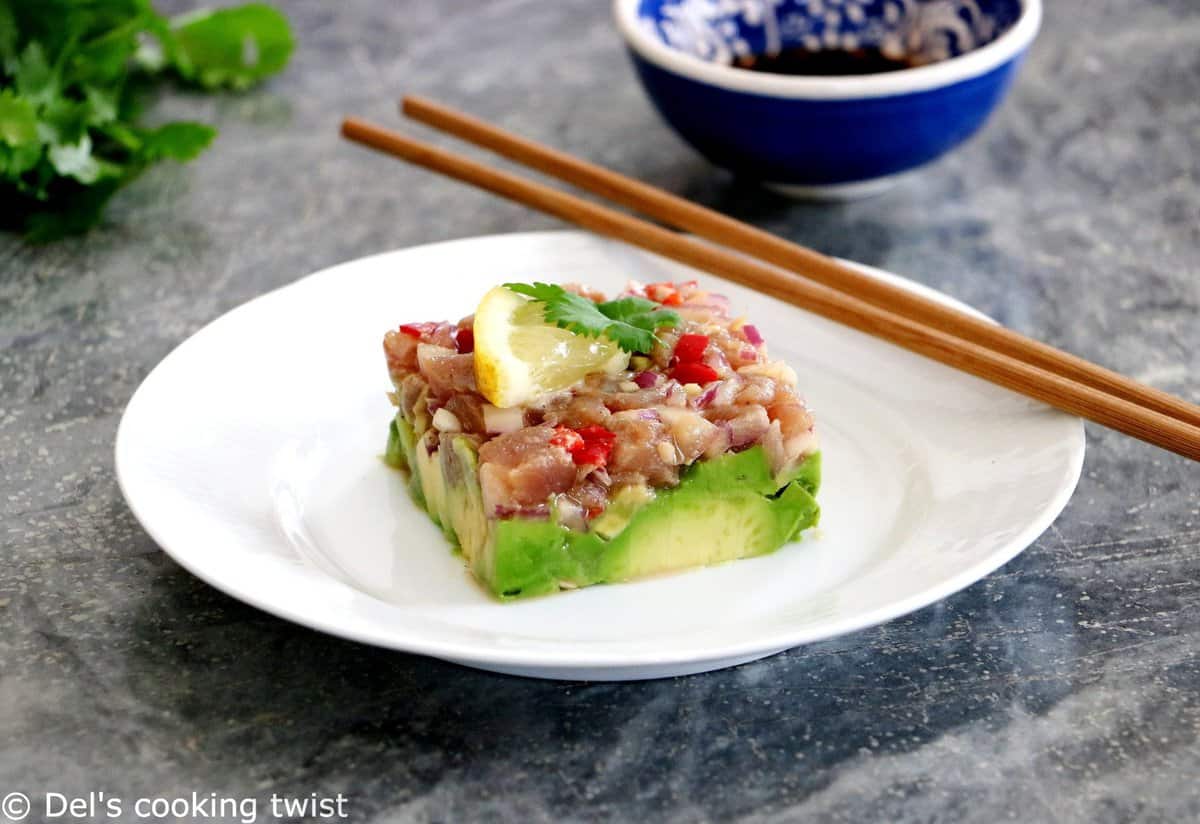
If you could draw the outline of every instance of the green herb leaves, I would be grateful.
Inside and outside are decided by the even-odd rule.
[[[0,143],[10,146],[22,146],[37,140],[37,125],[38,121],[35,108],[27,99],[17,97],[13,90],[4,90],[0,95]]]
[[[239,7],[194,13],[174,20],[166,40],[165,54],[176,71],[184,78],[207,89],[229,88],[242,90],[279,71],[286,65],[294,46],[293,40],[286,20],[280,12],[265,4],[252,3]]]
[[[242,90],[283,68],[295,44],[285,18],[271,6],[258,3],[214,11],[205,10],[171,20],[158,15],[147,0],[0,0],[0,228],[16,229],[33,241],[45,241],[86,230],[98,222],[108,198],[152,164],[165,159],[184,161],[194,158],[214,140],[215,129],[200,123],[176,122],[149,129],[138,121],[139,104],[151,83],[166,76],[208,90],[224,88]]]
[[[506,282],[505,287],[512,291],[529,297],[543,304],[543,316],[546,322],[586,337],[606,336],[624,350],[630,352],[649,352],[657,340],[654,331],[659,328],[676,326],[681,320],[676,313],[662,308],[658,303],[640,297],[627,297],[600,303],[567,291],[560,286],[543,283],[523,284]]]

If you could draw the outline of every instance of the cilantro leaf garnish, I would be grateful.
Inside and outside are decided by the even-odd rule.
[[[526,296],[543,304],[543,317],[546,322],[585,337],[605,336],[627,352],[650,352],[657,340],[655,329],[677,326],[681,319],[675,312],[664,309],[657,303],[640,297],[626,297],[599,303],[568,291],[557,285],[538,282],[533,284],[513,283],[503,284],[509,290]]]
[[[168,18],[157,13],[148,0],[0,0],[0,228],[21,231],[29,241],[44,241],[87,230],[100,221],[104,206],[114,193],[138,177],[146,168],[164,159],[187,161],[205,150],[216,131],[201,123],[173,122],[150,129],[139,120],[140,106],[153,84],[166,78],[205,90],[245,89],[285,66],[293,47],[292,33],[281,12],[262,2]]]
[[[671,310],[663,309],[661,305],[647,299],[638,297],[625,297],[596,305],[600,312],[613,321],[603,333],[624,349],[631,352],[649,352],[658,339],[654,332],[657,328],[677,326],[680,321],[679,316]]]

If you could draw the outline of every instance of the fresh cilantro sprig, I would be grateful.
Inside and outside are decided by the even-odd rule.
[[[166,76],[203,90],[244,89],[283,68],[294,46],[288,22],[278,10],[259,2],[220,10],[204,10],[171,19],[159,15],[148,0],[0,0],[0,227],[19,231],[32,241],[48,241],[95,226],[111,196],[153,164],[164,159],[187,161],[201,153],[216,136],[213,127],[193,122],[175,122],[155,127],[144,125],[138,115],[150,85]]]
[[[597,337],[604,335],[627,352],[649,352],[658,340],[654,332],[659,328],[676,326],[681,321],[677,313],[662,308],[660,304],[640,297],[626,297],[599,303],[566,290],[557,285],[538,282],[533,284],[513,283],[503,284],[509,290],[529,297],[543,304],[543,317],[546,322],[586,337]]]

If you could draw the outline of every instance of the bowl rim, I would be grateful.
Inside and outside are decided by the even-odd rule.
[[[792,99],[858,99],[899,95],[939,88],[982,75],[1014,58],[1032,42],[1039,29],[1042,17],[1042,0],[1020,0],[1021,11],[1016,23],[991,43],[963,55],[921,67],[871,75],[835,76],[796,76],[755,72],[709,62],[673,48],[652,36],[638,23],[637,10],[640,0],[613,0],[613,12],[618,29],[629,46],[641,57],[667,71],[727,90]]]

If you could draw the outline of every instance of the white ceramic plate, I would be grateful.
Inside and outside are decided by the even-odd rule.
[[[207,326],[172,352],[147,378],[128,405],[117,436],[116,465],[123,492],[138,519],[163,549],[191,572],[232,596],[300,624],[356,640],[506,673],[566,679],[635,679],[701,672],[756,659],[794,646],[877,624],[936,601],[976,581],[1012,558],[1047,528],[1068,500],[1079,476],[1085,446],[1081,421],[750,291],[698,275],[730,297],[736,310],[753,318],[772,349],[798,370],[802,391],[817,414],[824,458],[822,527],[772,555],[635,583],[607,585],[520,602],[497,603],[475,585],[440,533],[407,496],[402,478],[379,461],[391,413],[380,341],[384,331],[406,321],[460,318],[489,287],[502,281],[577,280],[614,292],[629,278],[651,281],[694,276],[683,267],[589,235],[555,232],[473,238],[403,250],[339,265],[252,301]],[[919,289],[893,275],[877,275]]]

